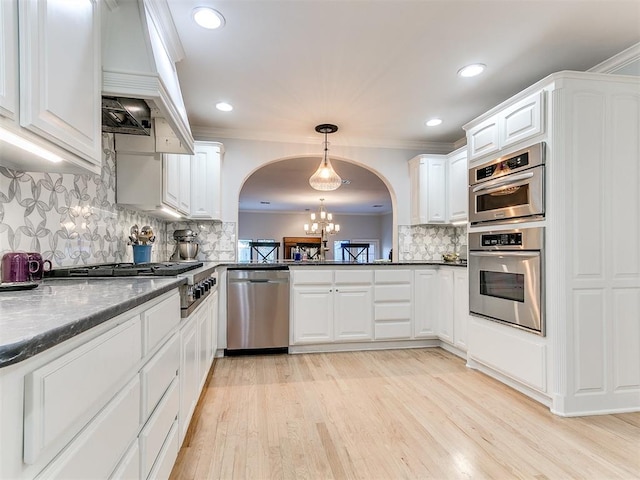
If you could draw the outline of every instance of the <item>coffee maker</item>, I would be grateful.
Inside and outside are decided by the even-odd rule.
[[[196,240],[198,234],[190,229],[174,230],[173,237],[176,243],[175,249],[171,257],[170,261],[195,261],[198,253],[199,245]]]

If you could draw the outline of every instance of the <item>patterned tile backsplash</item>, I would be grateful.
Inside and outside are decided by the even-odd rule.
[[[399,261],[433,261],[442,260],[443,253],[457,253],[466,259],[467,232],[465,226],[458,227],[446,226],[418,225],[416,226],[399,226],[398,231]]]
[[[128,244],[129,231],[133,224],[151,226],[157,237],[152,249],[152,262],[167,261],[175,248],[172,237],[167,241],[175,229],[188,227],[199,231],[200,252],[198,258],[209,260],[235,260],[235,223],[208,222],[188,223],[172,223],[116,204],[116,166],[113,135],[103,134],[103,167],[100,175],[22,172],[0,167],[0,255],[10,251],[33,251],[42,253],[43,257],[52,261],[54,267],[96,263],[133,262],[132,248]]]

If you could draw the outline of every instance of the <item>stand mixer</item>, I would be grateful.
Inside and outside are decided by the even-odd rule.
[[[173,261],[195,261],[198,253],[199,245],[196,241],[196,238],[198,234],[190,229],[183,229],[179,230],[174,230],[173,237],[176,242],[176,246],[170,260]]]

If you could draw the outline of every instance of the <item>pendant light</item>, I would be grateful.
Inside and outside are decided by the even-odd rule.
[[[310,186],[316,190],[323,191],[330,191],[335,190],[341,186],[342,180],[340,176],[334,171],[328,158],[328,146],[327,135],[330,133],[335,133],[338,129],[337,125],[329,124],[322,124],[315,127],[316,132],[323,133],[325,137],[324,144],[324,157],[315,173],[310,177],[309,182]]]

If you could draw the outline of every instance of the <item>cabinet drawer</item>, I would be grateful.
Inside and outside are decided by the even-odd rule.
[[[400,285],[376,285],[374,289],[374,298],[375,302],[400,301],[411,301],[411,294],[412,286],[409,284],[402,284]]]
[[[140,434],[141,466],[142,478],[147,478],[169,434],[172,427],[176,423],[179,407],[179,395],[178,380],[176,377],[162,399],[160,403],[143,429]]]
[[[339,269],[335,271],[335,284],[371,284],[373,281],[373,270],[359,270],[343,269]]]
[[[405,322],[393,322],[375,323],[375,340],[394,339],[408,339],[411,335],[411,323],[407,321]]]
[[[374,317],[375,321],[402,320],[410,321],[411,317],[411,305],[407,303],[408,304],[385,304],[375,305],[374,312]]]
[[[333,284],[333,270],[293,270],[293,283],[297,285],[306,284]]]
[[[144,422],[147,419],[175,377],[179,368],[179,354],[180,356],[179,334],[176,332],[166,344],[161,349],[143,368],[141,373],[143,398],[142,396],[142,416]]]
[[[140,459],[138,439],[136,438],[135,442],[131,446],[116,469],[109,478],[112,480],[138,480],[140,472]]]
[[[412,270],[375,270],[375,284],[386,283],[411,283],[413,275]]]
[[[143,330],[144,334],[143,341],[143,351],[145,355],[153,351],[160,343],[173,329],[177,327],[180,321],[180,301],[179,296],[177,293],[151,307],[143,313]]]
[[[172,426],[150,474],[149,474],[148,479],[167,479],[169,478],[177,457],[179,449],[178,422],[176,421]]]
[[[83,427],[108,401],[116,392],[119,383],[136,367],[141,357],[141,331],[139,318],[136,316],[84,345],[27,375],[25,381],[24,461],[28,464],[35,463],[41,453],[54,442],[59,440],[63,444],[77,434]]]
[[[106,478],[110,473],[137,433],[139,424],[140,383],[137,375],[74,440],[37,478],[50,479],[54,478],[69,479]]]

